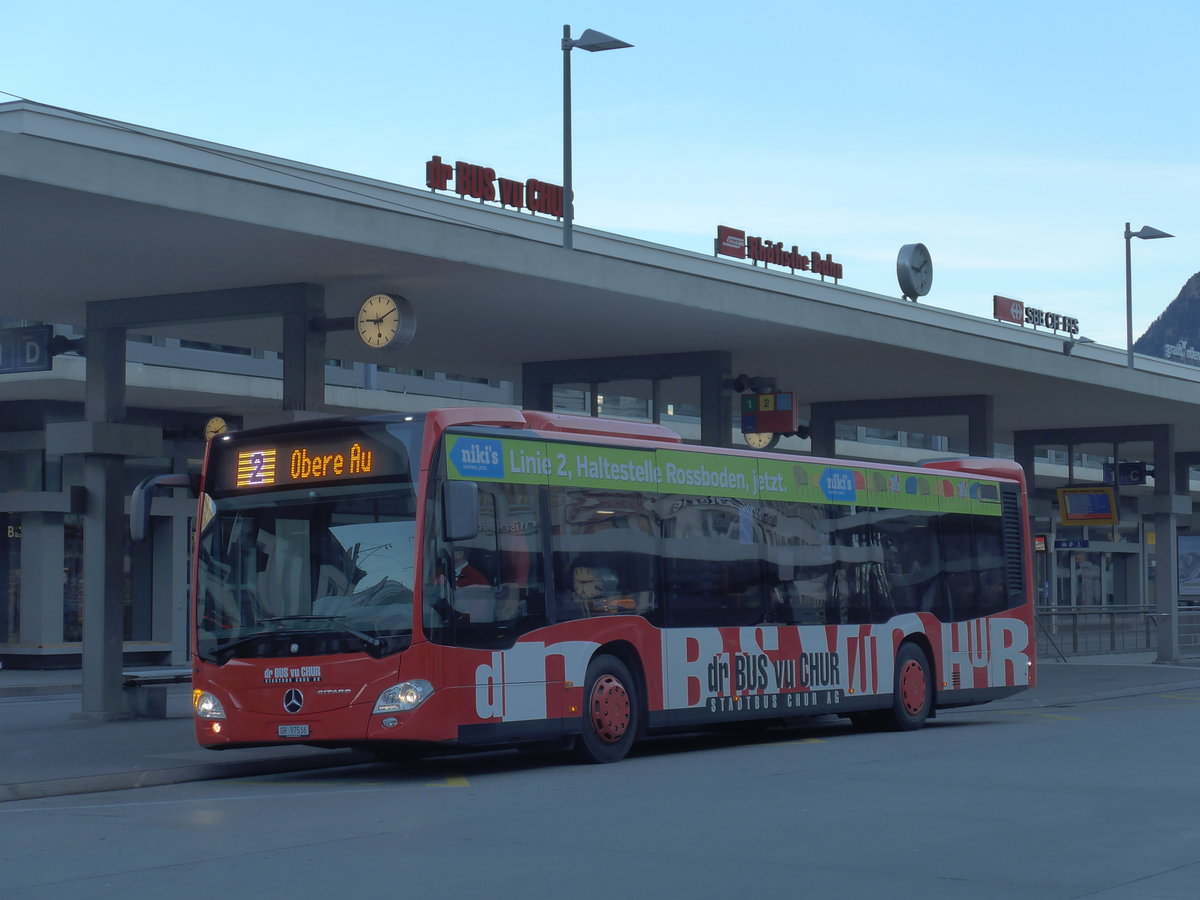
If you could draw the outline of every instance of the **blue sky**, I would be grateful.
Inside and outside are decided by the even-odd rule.
[[[932,251],[936,278],[925,303],[990,318],[994,293],[1080,319],[1082,334],[1112,346],[1125,346],[1124,223],[1152,225],[1177,237],[1133,244],[1135,337],[1200,269],[1200,117],[1196,113],[1195,39],[1200,32],[1200,5],[1191,0],[1134,4],[1092,0],[794,3],[515,2],[267,2],[215,0],[197,6],[138,0],[27,2],[0,0],[5,49],[0,61],[0,100],[19,97],[407,185],[424,186],[424,162],[434,154],[490,166],[506,177],[561,182],[562,25],[604,31],[636,45],[632,50],[572,55],[576,221],[581,225],[708,253],[718,224],[830,254],[844,265],[846,285],[896,296],[895,259],[900,245],[921,241]]]

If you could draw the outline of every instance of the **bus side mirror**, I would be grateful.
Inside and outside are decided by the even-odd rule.
[[[170,488],[185,487],[195,492],[197,488],[193,476],[185,473],[168,474],[152,476],[142,480],[133,490],[130,502],[130,538],[135,542],[143,541],[149,533],[151,506],[154,497],[160,488]]]
[[[474,539],[478,532],[478,517],[479,511],[478,486],[475,482],[465,481],[446,481],[443,486],[443,509],[444,539],[449,542]]]

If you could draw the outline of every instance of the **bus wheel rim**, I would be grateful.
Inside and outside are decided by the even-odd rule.
[[[900,684],[901,700],[906,711],[911,715],[919,715],[923,709],[925,704],[927,691],[927,681],[923,667],[914,660],[909,659],[904,665],[901,672]]]
[[[590,710],[594,733],[605,743],[618,743],[626,732],[630,724],[631,704],[630,697],[620,680],[611,675],[603,675],[597,680],[592,689],[590,701]]]

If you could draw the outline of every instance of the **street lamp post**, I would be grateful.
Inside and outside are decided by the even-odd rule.
[[[1124,231],[1125,249],[1127,339],[1127,365],[1131,370],[1134,366],[1132,309],[1131,262],[1131,239],[1135,237],[1141,239],[1154,239],[1174,237],[1174,236],[1149,226],[1144,226],[1136,232],[1130,231],[1130,223],[1126,222]]]
[[[567,250],[573,249],[573,231],[571,119],[571,92],[570,51],[575,47],[591,52],[627,48],[633,45],[588,28],[576,39],[570,38],[570,25],[564,25],[562,42],[563,58],[563,246]]]

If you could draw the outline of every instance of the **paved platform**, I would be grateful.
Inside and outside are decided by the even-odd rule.
[[[371,759],[356,752],[295,746],[214,752],[197,747],[194,739],[188,686],[179,684],[168,689],[166,718],[102,722],[81,719],[81,679],[78,670],[40,672],[0,669],[0,802],[71,794],[118,790],[183,782],[352,765]],[[1042,661],[1038,686],[1024,693],[980,708],[1022,708],[1062,706],[1122,696],[1200,689],[1200,658],[1186,659],[1177,664],[1156,664],[1152,653],[1099,657],[1077,657],[1068,662]]]
[[[81,672],[68,670],[43,672],[0,669],[0,802],[71,794],[118,790],[183,782],[352,765],[372,759],[358,752],[296,746],[220,751],[205,750],[195,742],[189,684],[167,687],[166,717],[101,722],[82,718]]]

